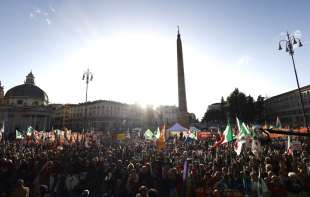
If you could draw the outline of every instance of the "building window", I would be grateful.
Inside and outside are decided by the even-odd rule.
[[[36,101],[31,104],[34,106],[38,106],[38,101]]]
[[[17,103],[18,105],[22,105],[23,104],[23,100],[18,100]]]

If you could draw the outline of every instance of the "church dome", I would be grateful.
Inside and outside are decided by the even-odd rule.
[[[9,99],[10,98],[31,98],[42,101],[42,102],[47,103],[48,103],[48,97],[46,93],[41,89],[37,86],[35,85],[34,81],[34,77],[31,71],[27,76],[24,84],[16,86],[7,91],[5,95],[5,98]]]
[[[43,90],[38,87],[34,85],[28,84],[25,84],[21,85],[14,87],[7,91],[7,92],[5,95],[6,98],[11,97],[31,97],[36,98],[42,100],[48,100],[48,96],[47,95]]]

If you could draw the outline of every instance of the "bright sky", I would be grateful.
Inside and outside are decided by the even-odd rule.
[[[310,85],[310,40],[309,13],[310,1],[305,0],[292,3],[287,0],[262,0],[258,1],[238,0],[206,0],[196,1],[166,0],[140,1],[68,0],[64,1],[58,0],[9,0],[1,3],[0,10],[0,78],[6,90],[23,82],[27,74],[32,70],[36,78],[36,84],[48,93],[51,103],[76,103],[85,101],[85,83],[82,79],[83,72],[88,68],[95,74],[89,88],[89,100],[103,99],[131,103],[161,105],[177,105],[177,74],[176,41],[177,25],[180,25],[183,48],[188,110],[201,118],[206,110],[208,105],[220,101],[221,96],[227,97],[236,86],[242,91],[255,97],[259,95],[272,96],[296,88],[296,83],[290,58],[287,53],[277,51],[278,41],[284,38],[283,31],[295,32],[303,41],[304,47],[296,49],[296,63],[301,85]]]

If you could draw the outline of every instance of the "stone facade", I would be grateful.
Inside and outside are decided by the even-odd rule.
[[[174,124],[176,122],[177,122],[179,114],[179,108],[175,106],[160,106],[156,108],[156,111],[158,115],[157,117],[159,121],[161,124],[165,123],[169,125]]]
[[[210,105],[209,105],[207,110],[209,111],[216,110],[218,111],[221,110],[221,103],[214,103]]]
[[[178,80],[178,93],[179,111],[178,122],[182,125],[186,127],[189,127],[189,115],[187,109],[187,104],[186,93],[185,82],[184,69],[183,58],[182,43],[179,31],[178,29],[177,40],[177,60]]]
[[[143,108],[136,104],[128,104],[112,101],[100,100],[91,102],[76,104],[48,104],[48,97],[45,92],[35,85],[33,73],[29,73],[24,84],[13,87],[4,94],[4,87],[0,84],[0,123],[5,122],[5,131],[13,133],[16,129],[24,131],[30,126],[37,130],[41,130],[62,129],[67,128],[75,131],[92,130],[98,131],[119,130],[138,128],[155,128],[163,123],[172,124],[176,122],[180,110],[175,106],[160,106],[155,109],[151,106]]]
[[[275,124],[277,116],[279,117],[282,123],[282,126],[289,126],[293,127],[298,126],[303,126],[303,117],[302,113],[300,100],[299,96],[298,89],[296,89],[291,91],[278,95],[272,97],[265,100],[265,104],[266,118],[269,124]],[[301,88],[305,110],[306,115],[308,120],[308,125],[310,118],[310,85]]]
[[[48,105],[48,97],[46,93],[34,84],[34,77],[31,71],[27,76],[24,84],[16,86],[7,91],[4,96],[4,89],[1,85],[0,92],[0,121],[5,123],[5,132],[15,132],[15,130],[26,130],[30,125],[37,130],[47,130],[51,129],[51,110]]]
[[[100,131],[117,130],[124,130],[136,128],[156,128],[159,124],[166,123],[171,124],[177,122],[178,108],[174,106],[161,106],[155,109],[151,106],[149,106],[145,109],[135,104],[127,104],[113,101],[99,100],[98,101],[76,104],[67,104],[56,108],[53,114],[53,123],[54,127],[59,129],[66,128],[77,131],[88,130]]]

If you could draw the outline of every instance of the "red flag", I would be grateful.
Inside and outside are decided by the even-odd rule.
[[[212,147],[212,148],[216,148],[222,144],[225,138],[223,133],[220,134],[220,139],[217,141],[215,143]]]

